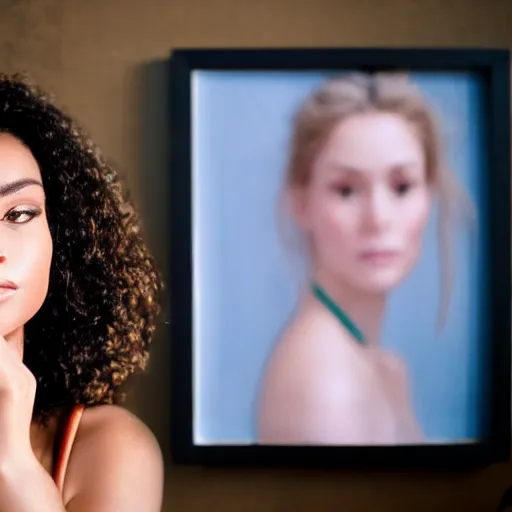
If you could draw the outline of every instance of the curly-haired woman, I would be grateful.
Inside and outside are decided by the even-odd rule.
[[[142,238],[136,213],[122,190],[118,176],[73,121],[36,88],[18,76],[0,75],[0,511],[142,511],[159,511],[162,503],[163,465],[160,449],[150,430],[128,411],[116,405],[121,387],[132,373],[147,366],[148,350],[159,312],[161,278]]]

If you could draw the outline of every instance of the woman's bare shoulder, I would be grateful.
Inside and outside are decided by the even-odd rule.
[[[319,383],[325,382],[329,384],[336,382],[341,383],[347,379],[351,381],[365,379],[367,373],[358,349],[348,335],[345,339],[339,332],[334,333],[321,322],[310,316],[297,319],[287,327],[276,344],[275,348],[268,361],[266,372],[267,378],[271,381],[276,378],[280,381],[289,379],[292,381],[310,378]]]
[[[64,489],[64,500],[70,511],[91,510],[160,510],[163,493],[163,460],[159,444],[150,429],[131,412],[121,407],[112,405],[102,405],[85,409],[76,437],[71,454]]]
[[[269,363],[262,387],[259,414],[259,437],[261,442],[318,443],[357,443],[366,428],[361,428],[361,424],[369,424],[370,415],[377,412],[372,406],[373,386],[372,374],[355,351],[346,348],[337,340],[314,338],[307,335],[301,336],[293,335],[297,331],[291,330],[280,341]]]

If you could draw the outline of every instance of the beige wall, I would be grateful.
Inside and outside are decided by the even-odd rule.
[[[150,238],[159,262],[164,262],[169,249],[165,244],[167,224],[163,183],[166,179],[164,117],[166,86],[164,61],[173,47],[244,46],[319,46],[340,45],[363,46],[379,45],[512,47],[512,0],[128,0],[0,0],[0,70],[8,72],[27,70],[46,88],[54,92],[60,103],[76,116],[126,175],[134,196],[149,227]],[[344,473],[340,471],[224,470],[167,467],[165,510],[182,511],[257,512],[316,511],[493,511],[505,485],[512,484],[512,466],[507,464],[468,474]],[[165,452],[169,449],[168,380],[168,344],[163,329],[155,346],[153,363],[148,377],[136,383],[137,390],[129,405],[155,430]]]

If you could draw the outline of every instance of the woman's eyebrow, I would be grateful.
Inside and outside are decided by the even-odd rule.
[[[43,187],[42,183],[38,180],[29,178],[24,178],[26,179],[21,179],[17,180],[1,185],[0,186],[0,197],[4,197],[8,195],[13,194],[28,186],[33,185],[37,185]]]
[[[366,172],[365,169],[353,166],[353,165],[341,163],[333,163],[329,164],[329,168],[334,172],[350,174],[362,174]],[[418,167],[419,163],[414,160],[403,160],[405,161],[400,161],[389,166],[389,170],[394,171],[406,171]]]

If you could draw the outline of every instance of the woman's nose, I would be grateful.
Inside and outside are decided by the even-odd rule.
[[[367,226],[369,230],[380,230],[385,228],[388,226],[393,214],[393,207],[392,200],[385,191],[376,191],[372,193],[366,206],[366,213],[365,217]]]

